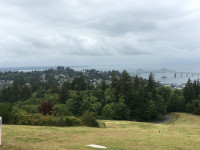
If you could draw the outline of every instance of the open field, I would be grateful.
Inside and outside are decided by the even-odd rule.
[[[164,150],[169,149],[179,149],[177,150],[186,149],[196,150],[200,149],[200,116],[193,115],[184,113],[174,113],[173,116],[179,116],[179,118],[173,122],[169,124],[157,124],[145,123],[126,121],[105,121],[107,128],[100,128],[78,127],[49,127],[31,126],[27,126],[3,125],[2,145],[3,144],[0,148],[2,150],[67,150],[79,150],[94,149],[85,146],[89,144],[93,144],[102,145],[108,147],[108,150],[130,150],[139,149],[137,150],[146,149],[158,150],[160,149]]]

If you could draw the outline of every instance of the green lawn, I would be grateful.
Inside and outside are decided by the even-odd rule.
[[[107,128],[100,128],[78,127],[47,127],[35,126],[3,125],[2,134],[2,145],[0,148],[2,150],[41,150],[79,150],[94,149],[85,146],[89,144],[93,144],[102,145],[108,147],[108,150],[132,150],[136,149],[141,150],[145,149],[148,150],[157,150],[176,149],[180,150],[184,149],[189,150],[196,150],[200,149],[200,116],[193,115],[184,113],[174,113],[171,115],[175,116],[179,115],[178,119],[169,124],[165,124],[161,125],[157,124],[145,123],[126,121],[105,121]]]

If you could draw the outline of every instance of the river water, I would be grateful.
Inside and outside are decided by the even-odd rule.
[[[162,84],[175,84],[179,85],[182,84],[187,83],[187,82],[189,78],[193,81],[198,79],[200,77],[199,74],[191,74],[182,73],[182,76],[181,73],[176,73],[176,77],[175,78],[175,73],[152,73],[154,74],[154,78],[158,83],[158,81]],[[98,66],[84,66],[72,67],[72,69],[79,71],[83,70],[84,69],[94,69],[102,71],[115,70],[117,70],[121,72],[125,69],[132,76],[136,75],[135,70],[137,70],[130,67],[118,66],[114,65],[110,66],[112,65],[105,66],[105,65],[100,66],[100,65]],[[137,74],[138,76],[143,78],[148,79],[150,72],[149,70],[149,73],[145,73]],[[164,76],[167,78],[162,78],[162,76]],[[185,72],[187,72],[186,70]]]
[[[160,73],[154,73],[154,77],[155,81],[158,81],[162,84],[182,84],[187,83],[188,79],[190,78],[192,81],[197,80],[200,76],[197,74],[182,74],[182,75],[181,77],[181,73],[176,73],[176,78],[174,77],[174,73],[164,73],[166,74]],[[139,74],[138,76],[148,79],[149,75],[149,73],[145,73],[143,74]],[[164,76],[167,78],[162,78]]]
[[[183,84],[187,82],[189,78],[193,81],[198,79],[200,76],[197,74],[185,74],[187,73],[181,75],[181,73],[176,73],[176,78],[174,77],[174,73],[164,73],[166,74],[160,73],[154,73],[153,72],[155,81],[159,81],[162,84]],[[75,70],[77,71],[81,71],[84,69],[95,69],[101,71],[117,70],[121,72],[125,69],[126,70],[128,71],[131,76],[132,76],[136,75],[135,70],[137,69],[133,69],[131,66],[125,65],[92,65],[88,66],[69,66],[70,68]],[[20,71],[27,72],[35,70],[42,71],[51,68],[56,69],[56,66],[50,66],[48,67],[28,67],[4,68],[0,68],[0,71],[9,71],[7,70],[16,71]],[[140,73],[142,74],[137,74],[138,76],[143,78],[148,79],[150,73]],[[160,78],[164,75],[167,78]],[[185,72],[187,72],[186,70]]]

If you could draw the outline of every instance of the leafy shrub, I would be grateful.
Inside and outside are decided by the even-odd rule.
[[[57,125],[60,126],[78,126],[82,125],[81,120],[80,119],[73,116],[63,116],[65,117],[61,117],[57,118],[60,120],[57,121]]]
[[[78,126],[82,125],[81,121],[80,119],[73,116],[56,117],[50,116],[49,115],[45,116],[41,114],[31,114],[24,112],[20,112],[22,113],[17,113],[15,116],[14,123],[20,125],[32,125],[49,126]]]
[[[106,126],[105,122],[101,121],[98,121],[100,129],[101,128],[106,128]]]
[[[99,124],[95,118],[93,113],[88,111],[85,111],[81,117],[81,119],[84,125],[91,127],[99,127]]]
[[[12,105],[8,103],[0,103],[0,115],[2,118],[2,122],[6,124],[11,123],[13,119],[12,112]]]
[[[103,117],[107,118],[105,119],[109,119],[113,118],[114,112],[112,109],[111,105],[110,104],[106,104],[103,108],[101,112]]]
[[[50,102],[46,102],[46,101],[42,104],[40,104],[42,105],[38,107],[39,114],[40,113],[44,115],[52,115],[53,113],[53,104]]]
[[[23,105],[19,107],[21,108],[20,109],[24,110],[28,113],[37,113],[38,112],[37,107],[36,105]]]
[[[21,109],[15,106],[14,105],[12,109],[12,113],[15,117],[15,114],[22,113],[26,113],[26,110]]]
[[[56,104],[56,106],[55,104],[53,108],[54,110],[54,115],[57,116],[70,116],[72,114],[69,110],[67,106],[64,104]]]
[[[33,125],[48,126],[52,126],[56,124],[56,121],[54,117],[52,116],[44,116],[40,114],[30,114],[22,112],[22,113],[15,114],[15,118],[14,123],[20,125]]]
[[[193,105],[191,103],[187,103],[185,107],[186,112],[191,113],[192,113],[193,109]]]

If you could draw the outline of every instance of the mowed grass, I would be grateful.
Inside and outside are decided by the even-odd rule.
[[[173,113],[172,116],[179,116],[177,120],[169,124],[156,124],[146,123],[127,121],[105,121],[107,128],[74,127],[52,127],[30,126],[8,125],[3,125],[2,134],[2,145],[0,148],[2,150],[80,150],[95,149],[85,146],[89,144],[94,144],[106,146],[108,150],[136,150],[134,149],[143,150],[160,150],[175,149],[180,150],[184,149],[189,150],[200,150],[200,116],[193,115],[184,113]]]

